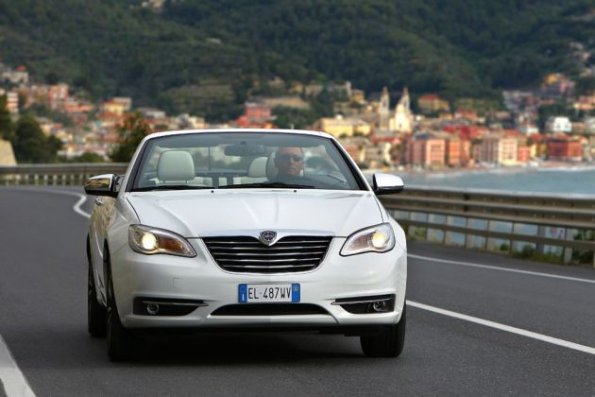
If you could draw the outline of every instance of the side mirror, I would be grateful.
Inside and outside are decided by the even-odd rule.
[[[404,188],[404,184],[403,180],[399,177],[395,175],[379,173],[373,174],[373,189],[376,195],[391,194],[397,193],[401,192]]]
[[[116,197],[118,193],[118,186],[119,176],[112,174],[103,174],[105,175],[100,175],[89,178],[85,184],[84,188],[86,193],[90,195],[107,196],[112,197]]]

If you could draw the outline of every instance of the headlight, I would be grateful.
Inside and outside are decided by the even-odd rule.
[[[129,245],[135,251],[144,254],[168,254],[189,257],[195,257],[196,253],[188,241],[184,238],[172,232],[140,225],[131,225],[129,228]]]
[[[395,244],[395,237],[392,228],[388,223],[378,225],[355,232],[349,237],[343,246],[340,253],[342,256],[346,256],[369,252],[385,252],[394,248]]]

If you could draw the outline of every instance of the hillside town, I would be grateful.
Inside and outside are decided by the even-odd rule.
[[[245,103],[243,115],[224,123],[210,124],[202,117],[189,114],[170,115],[160,108],[136,107],[130,97],[114,97],[95,103],[74,94],[71,87],[66,83],[44,84],[34,82],[25,66],[11,67],[0,63],[0,96],[5,96],[7,109],[14,119],[29,109],[44,109],[46,116],[35,116],[45,135],[57,137],[64,144],[59,156],[70,160],[86,153],[94,153],[107,161],[119,138],[117,128],[129,113],[138,112],[154,131],[214,128],[277,128],[274,108],[279,107],[300,110],[309,110],[311,100],[325,90],[333,95],[334,117],[322,117],[308,128],[326,132],[338,138],[356,162],[364,168],[431,170],[532,166],[565,163],[591,163],[595,155],[595,92],[585,95],[575,95],[575,82],[563,74],[555,73],[547,75],[540,86],[530,90],[510,90],[502,92],[503,107],[496,109],[482,100],[474,99],[447,100],[432,92],[419,96],[413,104],[407,87],[386,87],[379,93],[368,94],[348,83],[315,84],[287,83],[277,78],[268,83],[288,88],[283,96],[253,97]],[[564,103],[567,111],[543,116],[541,109],[559,103]],[[7,151],[4,141],[3,166],[17,162]]]

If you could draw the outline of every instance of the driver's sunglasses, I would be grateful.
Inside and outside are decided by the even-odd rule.
[[[289,162],[287,161],[292,160],[295,162],[302,162],[303,160],[303,156],[298,155],[286,154],[280,154],[279,156],[282,161],[284,161]]]

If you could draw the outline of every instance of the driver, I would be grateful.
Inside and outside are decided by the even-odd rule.
[[[304,166],[304,154],[302,148],[298,147],[278,147],[274,160],[274,164],[278,172],[275,179],[281,181],[300,177]]]

